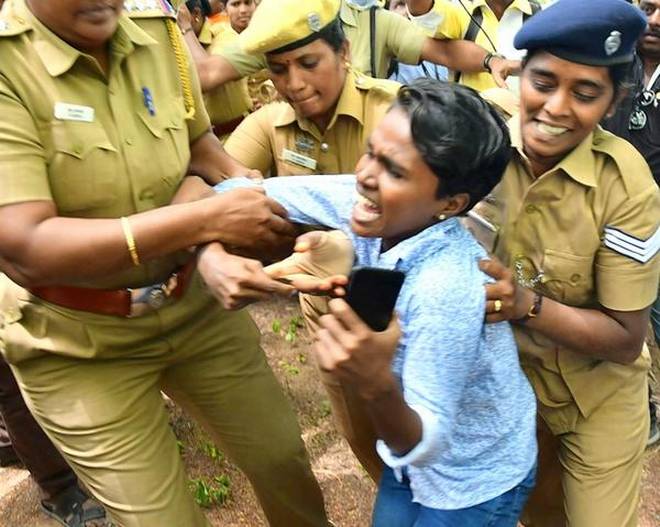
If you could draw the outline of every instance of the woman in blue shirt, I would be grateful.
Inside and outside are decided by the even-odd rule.
[[[267,194],[286,208],[292,221],[325,225],[342,230],[351,238],[357,264],[405,271],[406,278],[396,305],[397,317],[383,333],[370,330],[341,298],[330,301],[330,313],[321,318],[315,354],[322,370],[334,376],[354,392],[371,420],[380,456],[387,466],[380,483],[374,518],[374,526],[514,526],[534,481],[536,451],[534,394],[518,363],[516,347],[509,324],[484,325],[486,278],[477,263],[486,254],[455,217],[465,213],[497,184],[510,157],[509,137],[503,120],[471,89],[421,78],[400,91],[396,103],[370,137],[367,151],[358,164],[355,175],[272,179],[263,182]]]

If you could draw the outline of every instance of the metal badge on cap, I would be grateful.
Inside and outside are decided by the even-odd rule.
[[[642,130],[646,126],[648,118],[645,112],[641,109],[637,107],[633,111],[630,116],[629,120],[628,129],[631,130]]]
[[[310,13],[307,18],[308,21],[308,25],[311,31],[316,32],[320,31],[322,27],[321,25],[321,21],[320,17],[318,13],[314,12],[315,13]]]
[[[622,34],[618,31],[612,31],[605,41],[604,44],[604,48],[607,55],[610,56],[617,52],[621,46],[622,42]]]

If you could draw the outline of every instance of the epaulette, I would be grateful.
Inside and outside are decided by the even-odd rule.
[[[124,9],[130,18],[176,18],[175,10],[167,0],[124,0]]]
[[[358,89],[365,90],[379,90],[391,94],[396,94],[401,86],[398,82],[385,79],[374,78],[356,71],[354,72],[355,78],[355,85]]]
[[[479,95],[485,100],[493,106],[508,120],[519,111],[519,96],[512,91],[507,89],[497,87],[495,88],[491,88],[481,91]]]
[[[30,26],[21,18],[15,17],[11,15],[3,16],[0,20],[0,38],[5,37],[10,37],[18,35],[23,33],[29,30]]]
[[[599,127],[595,131],[592,146],[592,150],[603,153],[614,161],[617,166],[622,177],[623,184],[629,196],[634,196],[648,187],[652,177],[648,164],[638,150],[627,141]]]

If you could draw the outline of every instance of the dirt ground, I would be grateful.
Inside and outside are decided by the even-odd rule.
[[[263,345],[271,365],[297,411],[314,470],[325,495],[329,516],[338,527],[368,527],[374,487],[334,429],[328,403],[314,369],[307,356],[309,341],[306,331],[299,326],[300,318],[297,306],[293,302],[278,301],[253,307],[252,312],[263,333]],[[180,441],[180,449],[188,470],[192,492],[198,500],[207,504],[206,513],[213,526],[233,527],[266,525],[253,494],[245,478],[208,440],[204,433],[175,407],[170,403],[173,427]],[[39,514],[37,490],[24,469],[0,469],[0,527],[54,527],[58,525]],[[640,527],[655,527],[660,525],[660,444],[646,451],[643,481]]]

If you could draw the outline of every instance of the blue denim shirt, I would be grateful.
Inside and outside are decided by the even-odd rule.
[[[423,428],[422,441],[402,458],[393,454],[382,440],[378,442],[377,449],[383,460],[396,471],[406,467],[415,501],[432,508],[453,509],[469,507],[497,497],[523,481],[536,462],[535,420],[536,410],[533,391],[520,367],[512,330],[507,323],[484,324],[486,275],[478,269],[478,260],[487,254],[457,219],[450,219],[434,225],[381,253],[381,238],[366,238],[355,235],[350,228],[351,210],[356,199],[355,175],[271,178],[262,183],[268,195],[283,205],[294,222],[319,224],[343,230],[351,237],[359,265],[401,270],[407,275],[396,305],[403,333],[391,368],[401,383],[405,400],[421,417]],[[243,179],[227,181],[219,186],[219,191],[255,183]]]

